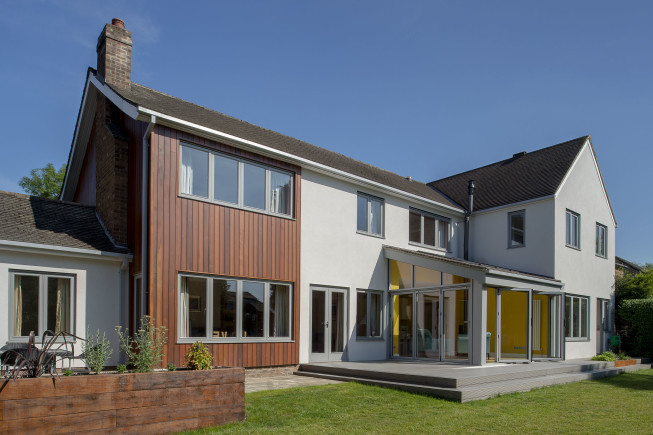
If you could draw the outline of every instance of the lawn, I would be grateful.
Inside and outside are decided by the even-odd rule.
[[[188,433],[260,433],[264,432],[321,433],[512,433],[646,433],[653,434],[653,368],[602,379],[549,387],[522,393],[515,393],[486,400],[460,404],[426,396],[352,383],[259,392],[246,395],[246,421],[212,429]]]

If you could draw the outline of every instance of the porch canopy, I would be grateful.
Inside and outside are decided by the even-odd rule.
[[[485,338],[488,331],[488,316],[490,316],[490,325],[494,325],[495,307],[495,293],[497,289],[508,290],[516,289],[527,290],[531,293],[562,295],[564,285],[561,281],[548,277],[460,259],[447,257],[443,255],[430,252],[409,250],[388,245],[384,245],[383,250],[386,259],[422,268],[442,272],[441,288],[450,286],[454,288],[467,285],[469,292],[469,305],[466,317],[472,321],[468,322],[469,349],[467,359],[472,365],[484,365],[487,361],[486,356],[490,356],[491,350],[489,346],[496,352],[496,343],[489,344]],[[527,338],[529,350],[532,344],[531,338]],[[444,281],[445,276],[454,277],[449,281]],[[389,289],[393,290],[393,286],[391,281]],[[527,326],[522,334],[526,336]],[[422,287],[415,285],[416,290]],[[392,280],[392,265],[390,279]],[[489,299],[487,293],[492,293]]]

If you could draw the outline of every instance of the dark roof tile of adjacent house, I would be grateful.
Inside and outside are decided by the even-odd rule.
[[[468,201],[468,181],[473,179],[476,187],[474,194],[474,210],[476,211],[553,195],[557,190],[589,136],[584,136],[560,144],[541,149],[528,153],[517,153],[511,158],[429,183],[433,187],[466,209]]]
[[[129,253],[128,249],[115,245],[107,235],[95,212],[96,208],[57,200],[46,199],[22,194],[0,191],[0,240],[99,251],[123,254]]]
[[[112,88],[116,93],[129,102],[157,112],[259,144],[323,165],[357,176],[448,206],[458,208],[458,205],[425,184],[340,154],[253,124],[232,117],[132,82],[130,89]]]

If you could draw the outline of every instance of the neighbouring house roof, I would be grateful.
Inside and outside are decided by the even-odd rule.
[[[468,197],[468,181],[473,179],[476,187],[474,193],[474,211],[477,211],[554,195],[570,169],[580,151],[588,140],[590,136],[583,136],[572,140],[531,152],[516,154],[511,158],[429,183],[433,187],[444,194],[463,207],[467,209]]]
[[[122,254],[129,254],[129,250],[114,244],[105,231],[93,207],[56,200],[46,199],[22,194],[0,191],[0,241],[6,241],[104,252]]]
[[[620,257],[616,256],[615,257],[615,266],[616,268],[620,268],[627,272],[633,273],[637,273],[642,271],[642,267],[634,263],[628,261]]]
[[[132,104],[214,130],[267,146],[274,149],[360,177],[457,209],[460,207],[426,184],[391,172],[326,149],[255,125],[132,82],[128,89],[111,87],[120,97]],[[95,71],[91,69],[91,73],[101,80]]]
[[[549,276],[535,274],[507,268],[471,261],[453,257],[446,257],[442,255],[420,250],[416,251],[388,245],[383,245],[384,249],[388,249],[409,254],[421,256],[430,259],[440,261],[470,268],[486,272],[496,271],[521,276],[527,279],[532,278],[549,281],[553,284],[561,284],[561,281]]]

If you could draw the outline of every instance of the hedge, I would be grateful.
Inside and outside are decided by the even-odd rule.
[[[622,347],[625,352],[632,356],[653,357],[653,299],[635,299],[621,301],[618,311],[618,317],[623,327],[622,335]]]

